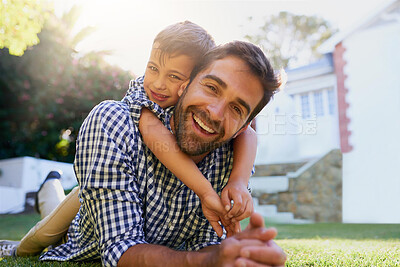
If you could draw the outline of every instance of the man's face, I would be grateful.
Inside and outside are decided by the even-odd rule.
[[[174,124],[175,132],[178,144],[182,151],[192,156],[197,156],[211,151],[237,135],[251,113],[260,101],[263,94],[263,88],[261,83],[257,77],[251,73],[249,68],[245,62],[235,56],[230,56],[214,62],[207,68],[198,74],[185,90],[184,84],[179,92],[181,96],[175,110],[174,117]]]

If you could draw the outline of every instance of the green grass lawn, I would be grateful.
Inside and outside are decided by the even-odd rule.
[[[267,224],[267,226],[272,226],[278,229],[278,236],[276,242],[284,249],[288,256],[287,266],[400,266],[400,225],[355,224],[323,223],[318,224],[296,225],[272,224]],[[0,215],[0,239],[7,239],[18,240],[40,219],[38,215]],[[74,266],[78,263],[39,262],[37,257],[30,257],[28,258],[6,258],[0,259],[0,266]],[[89,262],[87,263],[80,263],[79,266],[87,267],[92,266],[101,266],[100,262]],[[248,221],[244,221],[242,226],[246,225]]]
[[[271,224],[266,226],[272,226],[278,229],[277,243],[284,249],[287,254],[288,258],[286,266],[400,266],[400,225],[396,224],[351,224],[329,223],[320,223],[318,224],[294,225],[282,225]]]

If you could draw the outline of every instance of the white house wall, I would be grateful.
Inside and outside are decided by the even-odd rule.
[[[302,127],[301,134],[297,134],[299,152],[299,156],[303,159],[311,159],[322,155],[333,149],[339,148],[339,138],[336,93],[336,81],[334,73],[311,79],[306,84],[304,81],[298,82],[292,86],[290,91],[297,94],[295,96],[297,110],[301,112],[301,94],[308,94],[310,105],[311,118],[302,120]],[[316,113],[314,101],[314,92],[317,92],[322,90],[323,96],[323,108],[324,116],[317,116]],[[334,113],[330,114],[328,107],[328,97],[327,90],[333,90],[335,97],[335,104]]]
[[[283,91],[276,94],[274,98],[260,113],[257,118],[257,125],[258,147],[256,160],[256,164],[264,164],[297,162],[306,161],[320,156],[335,148],[339,148],[339,137],[336,99],[334,115],[329,114],[327,90],[333,89],[336,97],[336,78],[331,67],[331,72],[325,68],[314,70],[314,72],[307,70],[295,74],[288,73],[289,80]],[[318,117],[315,114],[313,94],[316,91],[323,91],[323,96],[324,116]],[[302,119],[301,108],[301,94],[309,94],[311,118]]]
[[[342,42],[346,50],[344,58],[347,63],[345,67],[346,78],[345,85],[348,90],[346,99],[349,104],[347,114],[350,119],[348,127],[351,133],[349,141],[354,150],[343,155],[343,221],[351,223],[400,223],[400,69],[400,23],[382,24],[353,34]]]
[[[292,99],[284,92],[279,92],[274,97],[260,113],[257,117],[257,149],[256,164],[262,164],[281,163],[298,161],[298,153],[296,131],[297,133],[297,124],[296,120],[299,115],[296,115],[295,107]]]

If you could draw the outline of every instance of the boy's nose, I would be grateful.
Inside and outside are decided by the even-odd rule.
[[[159,90],[165,90],[166,88],[166,82],[164,78],[160,77],[156,79],[153,84],[154,84],[154,87]]]

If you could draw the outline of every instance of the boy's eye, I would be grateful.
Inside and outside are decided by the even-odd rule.
[[[157,68],[153,66],[149,66],[148,68],[153,71],[157,71],[158,69]]]
[[[173,74],[171,74],[170,77],[171,78],[179,80],[183,80],[181,78]]]

